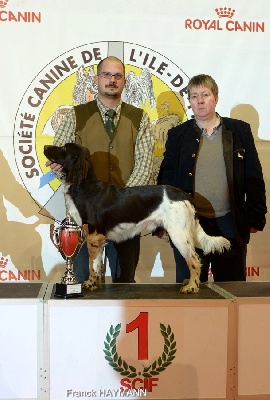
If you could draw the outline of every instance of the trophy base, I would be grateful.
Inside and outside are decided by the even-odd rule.
[[[82,286],[80,283],[72,284],[56,283],[56,288],[54,296],[59,297],[66,298],[64,299],[70,298],[83,297],[82,290]]]

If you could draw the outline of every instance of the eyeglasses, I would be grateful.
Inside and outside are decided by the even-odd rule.
[[[102,72],[98,75],[106,79],[112,79],[110,78],[115,77],[116,80],[121,80],[124,76],[123,74],[119,73],[113,74],[109,72]]]

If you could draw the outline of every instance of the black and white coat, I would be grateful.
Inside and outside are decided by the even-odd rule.
[[[64,146],[45,146],[44,153],[47,158],[63,166],[64,182],[66,189],[66,198],[68,210],[78,225],[86,224],[88,229],[87,240],[88,249],[90,256],[90,279],[84,283],[85,287],[91,290],[96,285],[93,281],[93,275],[100,276],[101,260],[101,253],[107,238],[119,243],[138,234],[143,230],[153,231],[158,228],[164,228],[168,233],[173,243],[186,260],[190,271],[190,282],[181,288],[181,292],[192,293],[199,291],[200,261],[194,247],[202,248],[205,253],[214,252],[221,252],[230,247],[230,242],[222,237],[212,237],[205,234],[196,216],[196,212],[190,196],[181,190],[170,186],[147,186],[120,188],[116,185],[99,181],[95,177],[88,149],[78,144],[69,143]]]

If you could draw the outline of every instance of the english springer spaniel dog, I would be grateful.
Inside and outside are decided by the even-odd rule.
[[[180,288],[182,293],[195,293],[199,291],[200,261],[194,247],[203,249],[204,253],[215,252],[221,252],[230,248],[230,242],[222,237],[213,237],[206,234],[196,218],[196,212],[191,197],[183,191],[172,186],[154,185],[122,188],[113,184],[97,181],[90,158],[90,153],[88,149],[78,144],[68,143],[61,147],[50,145],[44,146],[44,154],[50,160],[63,166],[63,176],[62,180],[65,187],[66,207],[77,224],[87,226],[86,240],[89,253],[89,263],[90,277],[82,286],[86,289],[93,290],[101,283],[102,265],[102,251],[107,239],[117,242],[124,241],[138,234],[145,229],[152,232],[161,227],[166,230],[171,240],[185,259],[190,271],[190,279],[188,283]]]

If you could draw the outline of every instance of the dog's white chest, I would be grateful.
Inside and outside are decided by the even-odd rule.
[[[66,213],[69,213],[78,225],[81,226],[82,224],[82,220],[79,213],[77,208],[74,203],[71,197],[68,192],[70,185],[66,184],[65,184],[64,193],[65,201]]]

